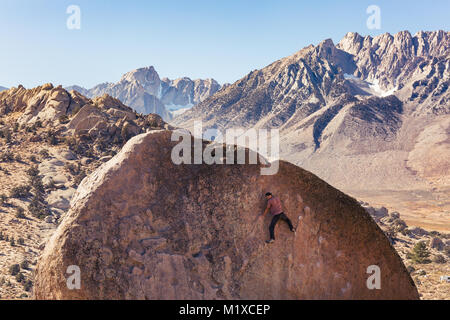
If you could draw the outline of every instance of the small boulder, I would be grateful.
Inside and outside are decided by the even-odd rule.
[[[415,227],[415,228],[410,229],[410,233],[416,236],[420,236],[419,237],[430,235],[428,234],[430,233],[425,230],[419,227]]]
[[[432,238],[432,239],[430,244],[431,248],[436,249],[440,251],[442,251],[444,249],[444,245],[443,241],[439,238],[437,237]]]
[[[86,165],[90,164],[92,161],[93,160],[87,157],[83,157],[80,162],[81,162],[81,164],[85,166]]]
[[[51,83],[47,83],[43,85],[42,85],[41,89],[45,91],[51,90],[53,89],[53,85]]]
[[[384,207],[382,207],[378,209],[371,207],[365,207],[366,210],[371,216],[373,218],[376,220],[380,220],[381,219],[388,216],[388,210]]]
[[[63,159],[68,160],[76,160],[77,158],[77,156],[70,150],[65,150],[61,152],[60,151],[60,155]]]
[[[399,219],[400,217],[400,213],[396,212],[392,212],[391,214],[390,212],[390,217],[393,219]]]
[[[106,162],[112,159],[112,156],[110,155],[106,156],[104,156],[99,159],[99,161],[104,162]]]
[[[375,217],[379,218],[380,219],[384,217],[388,216],[388,212],[387,208],[383,207],[380,208],[375,211]]]

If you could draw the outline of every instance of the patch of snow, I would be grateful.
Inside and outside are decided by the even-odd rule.
[[[180,115],[190,109],[192,107],[187,107],[189,108],[182,108],[174,110],[169,110],[169,111],[173,117],[177,117],[176,116]]]
[[[383,90],[380,86],[379,81],[378,79],[373,79],[375,80],[369,79],[363,80],[353,75],[349,74],[344,74],[344,79],[348,81],[363,91],[371,95],[374,95],[380,97],[385,97],[393,94],[398,90],[395,87],[391,89],[387,90]]]
[[[360,80],[359,78],[351,74],[344,73],[344,79]]]
[[[313,103],[318,103],[321,101],[315,96],[311,96],[308,100],[308,102]]]
[[[380,84],[379,86],[379,81],[380,80],[376,79],[372,81],[374,82],[369,83],[369,87],[375,95],[382,97],[385,97],[393,94],[398,89],[394,88],[393,88],[389,90],[385,90],[381,89]]]
[[[169,104],[165,105],[166,109],[170,111],[174,111],[184,109],[189,109],[193,107],[195,105],[191,103],[186,104],[188,105],[181,105]]]

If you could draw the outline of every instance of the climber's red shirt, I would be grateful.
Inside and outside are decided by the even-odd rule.
[[[270,209],[270,213],[273,215],[277,215],[283,212],[280,199],[277,197],[272,197],[272,198],[268,200],[268,206]]]

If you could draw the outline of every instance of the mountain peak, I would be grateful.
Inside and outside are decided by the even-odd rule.
[[[360,50],[363,45],[364,39],[363,37],[356,32],[348,32],[340,41],[337,46],[339,48],[352,54],[354,54]]]
[[[204,100],[218,91],[222,87],[213,79],[200,79],[192,80],[188,77],[182,77],[175,80],[171,80],[166,77],[161,79],[154,66],[139,68],[125,73],[117,83],[106,83],[100,84],[88,90],[78,86],[73,86],[66,88],[69,90],[75,90],[91,98],[101,96],[106,93],[113,97],[118,99],[138,112],[144,114],[155,113],[161,116],[165,120],[171,119],[172,115],[169,110],[173,110],[189,108],[198,103]]]
[[[331,38],[327,38],[329,39],[326,39],[321,42],[320,42],[318,46],[327,47],[335,46],[334,45],[334,43],[332,39]]]
[[[159,76],[158,74],[153,66],[148,66],[150,67],[146,67],[133,70],[124,74],[121,79],[120,82],[125,81],[131,82],[135,81],[139,83],[145,87],[148,84],[158,84],[159,86],[160,80]]]

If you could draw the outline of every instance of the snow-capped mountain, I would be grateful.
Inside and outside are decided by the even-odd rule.
[[[87,89],[77,86],[68,87],[69,90],[75,90],[89,97],[101,96],[105,93],[117,98],[137,111],[144,114],[153,113],[159,114],[163,119],[168,120],[172,118],[172,113],[179,114],[188,109],[201,102],[218,91],[222,87],[213,79],[203,79],[192,80],[186,77],[174,80],[166,78],[161,79],[152,65],[151,67],[142,68],[131,71],[123,75],[119,82],[115,83],[105,83],[97,85],[91,89]]]

